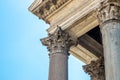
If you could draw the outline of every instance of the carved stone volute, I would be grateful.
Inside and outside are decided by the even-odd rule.
[[[47,47],[50,52],[50,54],[59,53],[68,53],[68,51],[70,47],[70,46],[74,44],[71,38],[67,32],[66,34],[65,30],[64,32],[59,26],[53,34],[49,34],[48,37],[41,39],[42,44],[46,46],[47,46]]]
[[[119,20],[120,22],[120,0],[105,0],[105,1],[101,3],[101,6],[98,12],[98,16],[100,24],[104,23],[111,20],[117,20],[118,21]]]
[[[90,75],[91,79],[92,80],[105,80],[105,72],[104,65],[104,61],[103,57],[101,57],[96,61],[91,61],[91,63],[87,65],[83,66],[84,71]]]

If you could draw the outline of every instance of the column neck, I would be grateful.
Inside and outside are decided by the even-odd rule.
[[[64,32],[59,26],[53,34],[49,34],[48,37],[47,37],[43,39],[41,39],[43,45],[47,46],[48,50],[50,51],[50,55],[57,53],[68,54],[68,49],[69,51],[70,46],[74,44],[71,38],[67,32],[66,34],[65,30]]]
[[[101,25],[102,25],[108,22],[113,21],[117,21],[118,22],[119,21],[120,23],[120,0],[105,0],[105,1],[101,3],[101,6],[98,12],[98,16],[100,24]]]

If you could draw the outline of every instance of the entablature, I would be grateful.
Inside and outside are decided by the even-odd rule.
[[[29,10],[34,14],[45,21],[45,22],[50,24],[50,26],[47,30],[50,34],[54,33],[58,25],[59,26],[60,26],[62,30],[63,30],[69,33],[73,40],[75,40],[75,41],[80,37],[92,29],[99,25],[98,18],[97,19],[98,10],[96,10],[100,7],[101,3],[101,0],[35,0],[33,4],[29,7]],[[98,59],[96,55],[92,52],[88,50],[80,44],[79,45],[71,47],[70,52],[72,54],[87,64],[89,64],[92,60],[96,60]],[[102,45],[97,45],[100,46],[100,50],[97,51],[100,53],[102,53]],[[92,40],[95,44],[98,43],[91,39],[91,42]],[[94,47],[94,44],[90,44],[93,45]],[[90,38],[89,35],[88,38]],[[96,48],[91,48],[94,49]]]

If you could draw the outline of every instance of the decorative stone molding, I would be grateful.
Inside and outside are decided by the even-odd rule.
[[[91,63],[87,65],[83,66],[84,71],[90,75],[91,79],[92,80],[105,80],[105,74],[104,65],[104,61],[103,57],[100,57],[99,59],[95,61],[91,61]]]
[[[64,31],[59,27],[57,29],[53,34],[49,34],[48,37],[47,37],[43,39],[41,39],[42,44],[46,46],[47,46],[47,47],[50,52],[50,54],[58,53],[62,53],[60,52],[64,53],[68,53],[68,51],[70,47],[70,46],[74,44],[68,33],[67,33]]]
[[[33,6],[30,6],[29,10],[33,12],[34,14],[39,15],[40,18],[44,19],[49,15],[55,11],[64,4],[68,1],[70,0],[42,0],[42,2],[40,4],[35,7],[34,8],[35,4],[35,3],[31,5]]]
[[[35,7],[42,3],[43,0],[34,0],[34,2],[30,5],[29,10],[32,11],[35,9],[33,8],[37,8]]]
[[[120,20],[120,0],[106,0],[100,4],[102,5],[101,6],[98,12],[98,16],[100,24],[106,22],[106,21],[115,20]]]

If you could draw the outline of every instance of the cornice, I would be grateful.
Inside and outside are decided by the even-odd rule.
[[[29,11],[33,11],[35,9],[33,8],[37,8],[35,7],[42,3],[42,0],[34,0],[34,2],[30,5],[29,10]]]
[[[53,13],[59,8],[67,2],[71,0],[35,0],[31,6],[29,8],[30,11],[34,14],[40,18],[41,18],[47,22],[48,23],[50,23],[46,21],[46,17]]]

